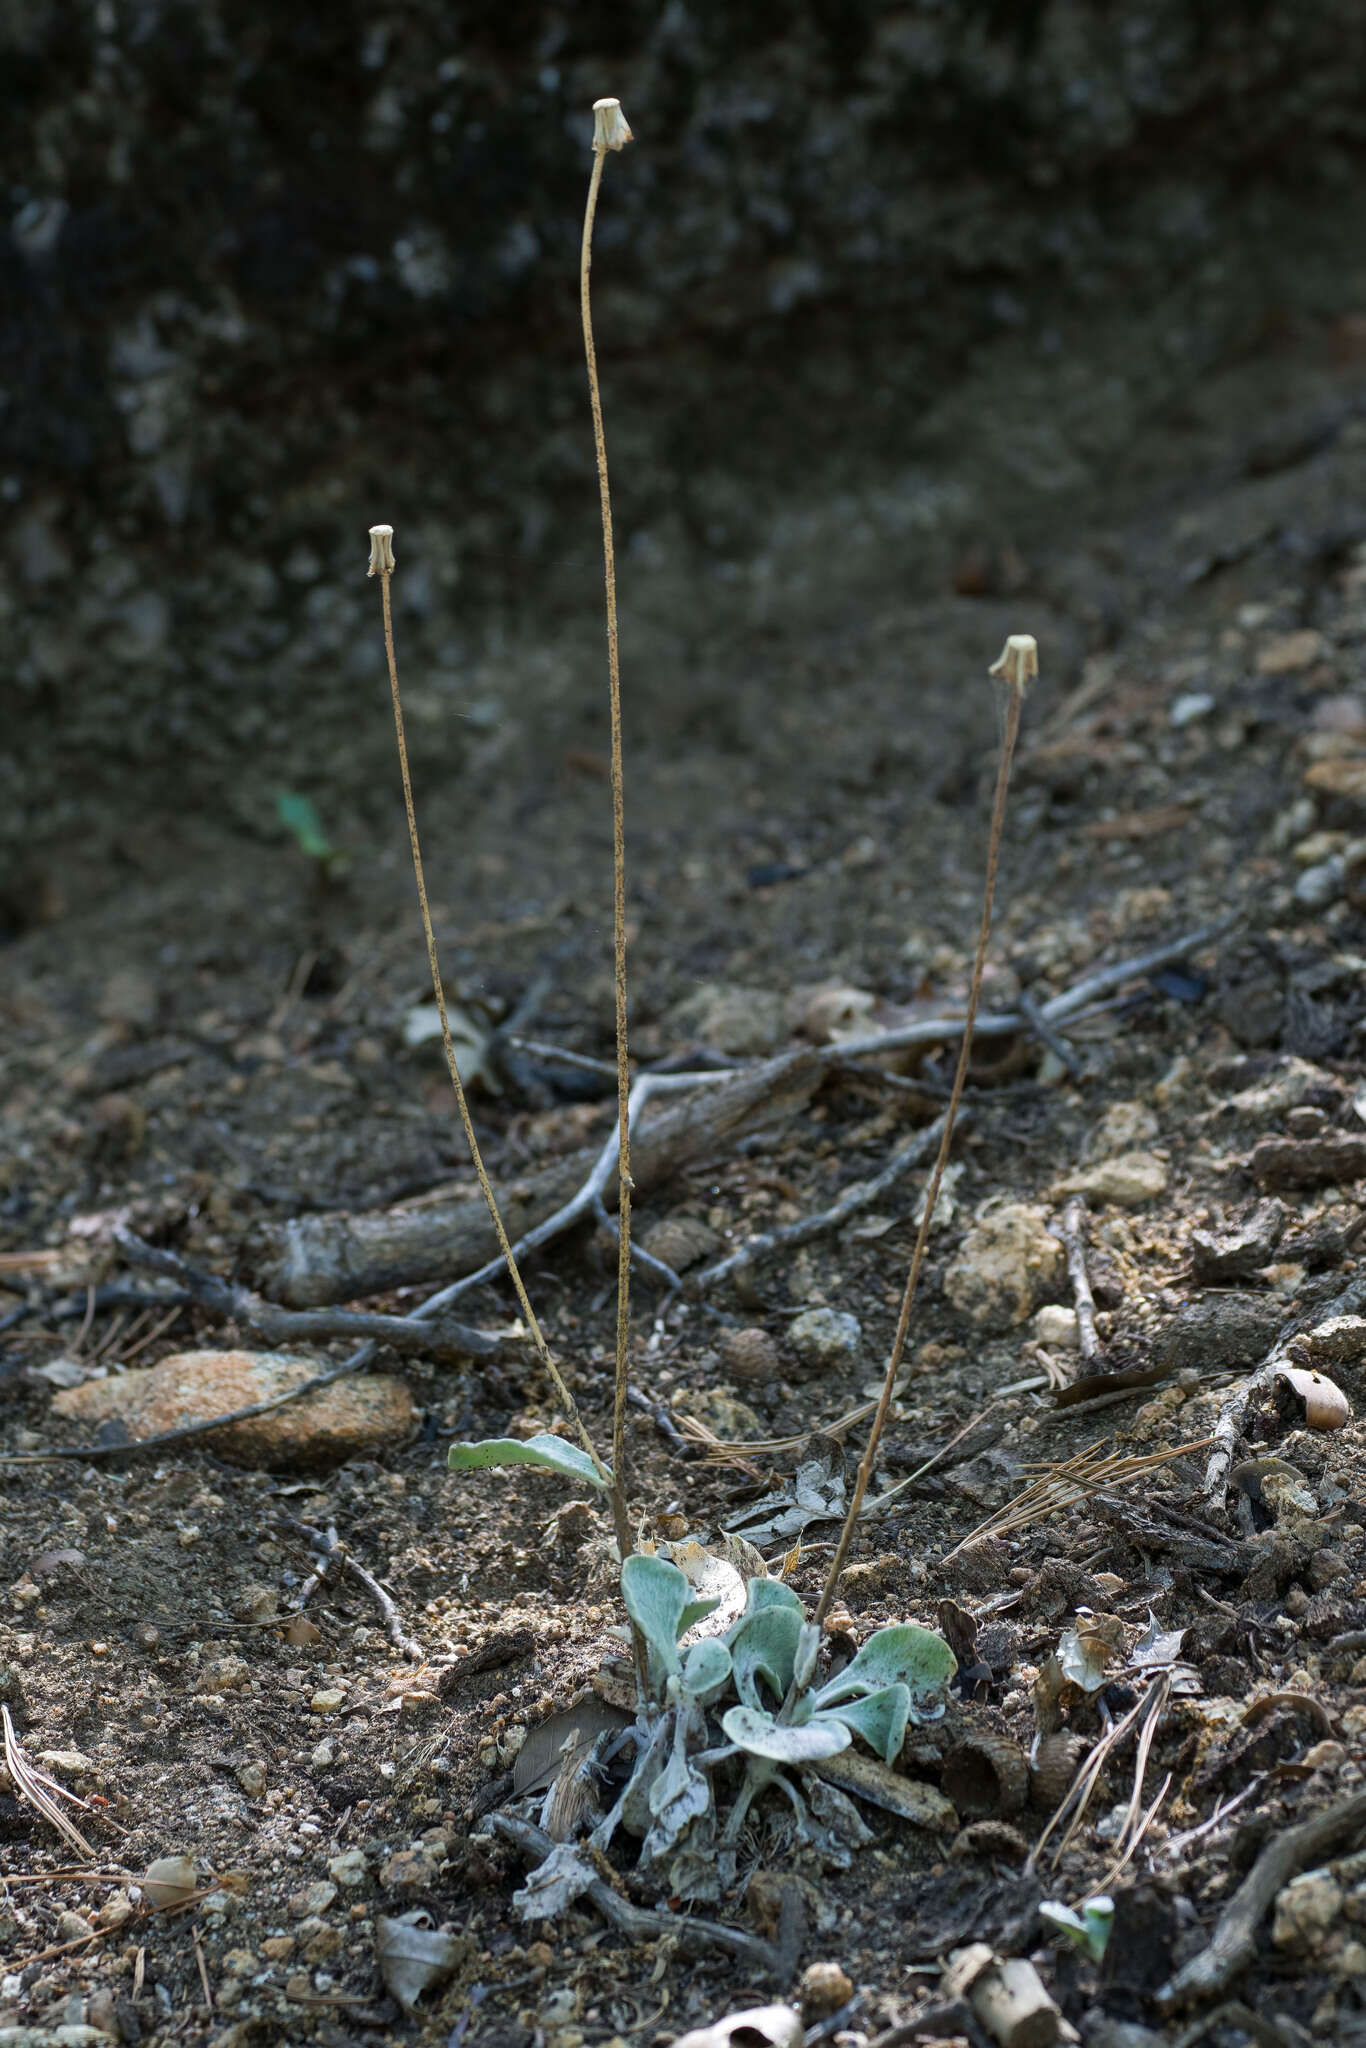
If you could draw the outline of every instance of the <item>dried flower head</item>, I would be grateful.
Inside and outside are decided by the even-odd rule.
[[[371,544],[371,552],[367,575],[390,574],[396,569],[392,545],[393,527],[387,524],[377,524],[369,529]]]
[[[609,97],[597,100],[593,106],[595,120],[593,146],[595,150],[609,149],[619,151],[634,138],[622,112],[619,100]]]
[[[1039,670],[1037,643],[1033,635],[1016,634],[1008,637],[1001,656],[989,669],[990,674],[1002,677],[1005,682],[1022,694],[1029,680],[1038,676]]]

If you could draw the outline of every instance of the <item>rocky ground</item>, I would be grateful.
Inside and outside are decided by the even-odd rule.
[[[127,1439],[279,1387],[277,1351],[340,1363],[344,1342],[267,1346],[118,1251],[117,1226],[267,1292],[291,1221],[464,1202],[474,1190],[433,1039],[401,817],[326,819],[338,859],[265,843],[211,813],[145,830],[137,874],[84,900],[60,882],[5,953],[0,1692],[23,1757],[87,1803],[61,1808],[89,1855],[36,1810],[14,1752],[0,1806],[0,2027],[9,2041],[463,2041],[540,2048],[652,2041],[795,1987],[818,2039],[981,2039],[971,1993],[945,2004],[939,1965],[972,1941],[1031,1962],[1066,2022],[1097,2048],[1181,2041],[1348,2041],[1363,2029],[1366,1899],[1351,1826],[1281,1872],[1225,1993],[1165,1998],[1268,1843],[1363,1791],[1366,1517],[1358,1460],[1366,1388],[1362,1022],[1366,1014],[1366,398],[1351,322],[1336,321],[1187,392],[1100,507],[1080,503],[1071,532],[962,557],[938,594],[907,599],[830,570],[826,610],[745,621],[628,741],[635,1055],[746,1058],[952,1011],[966,988],[997,724],[985,671],[1008,630],[1037,633],[1044,675],[1026,710],[985,1004],[997,1014],[1228,919],[1220,935],[1125,977],[1070,1021],[1062,1050],[1027,1031],[983,1041],[877,1487],[909,1485],[862,1528],[831,1630],[835,1657],[893,1618],[949,1630],[961,1667],[948,1718],[915,1734],[903,1763],[935,1825],[866,1810],[874,1838],[848,1872],[824,1868],[760,1822],[720,1918],[768,1933],[782,1880],[795,1880],[801,1915],[791,1983],[618,1935],[590,1908],[529,1928],[510,1905],[522,1864],[486,1826],[521,1750],[618,1647],[605,1515],[546,1476],[448,1473],[450,1439],[531,1431],[556,1415],[500,1285],[461,1305],[498,1343],[486,1356],[401,1354],[240,1431],[136,1454]],[[832,1229],[708,1288],[697,1277],[724,1250],[826,1208],[938,1112],[948,1068],[946,1052],[830,1065],[801,1107],[651,1187],[638,1218],[644,1243],[686,1273],[681,1299],[637,1288],[629,1446],[636,1512],[659,1539],[763,1525],[804,1463],[835,1502],[893,1329],[919,1190],[913,1173]],[[422,713],[411,735],[449,991],[473,1063],[500,1023],[600,1062],[611,1053],[606,790],[597,738],[527,755],[496,723],[424,785]],[[493,1038],[475,1108],[495,1178],[513,1198],[610,1129],[609,1081]],[[528,1262],[533,1297],[595,1429],[604,1427],[612,1336],[612,1249],[590,1226]],[[1220,1408],[1292,1326],[1352,1411],[1337,1431],[1312,1428],[1291,1384],[1259,1386],[1243,1413],[1228,1483],[1205,1490]],[[446,1935],[443,1976],[406,2017],[379,1967],[387,1922],[418,1910]],[[1076,1399],[1082,1367],[1061,1219],[1078,1193],[1106,1387]],[[1076,1907],[1103,1891],[1116,1901],[1103,1962],[1048,1931],[1040,1901]],[[1074,1773],[1103,1743],[1105,1768],[1079,1825],[1038,1845]],[[1140,1460],[1054,1491],[999,1529],[1003,1509],[1070,1460]],[[813,1599],[836,1527],[818,1516],[804,1527],[789,1582]],[[192,1858],[193,1902],[157,1912],[151,1862]],[[350,1305],[402,1314],[426,1291],[416,1276]]]

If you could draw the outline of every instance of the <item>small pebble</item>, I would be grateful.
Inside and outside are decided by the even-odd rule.
[[[798,1991],[804,2018],[818,2021],[847,2004],[854,1994],[854,1985],[841,1966],[832,1962],[814,1962],[804,1970],[799,1982]]]
[[[364,1884],[368,1875],[365,1855],[359,1847],[353,1847],[330,1859],[327,1866],[330,1877],[338,1884],[347,1888],[354,1888]]]
[[[718,1348],[723,1370],[736,1379],[770,1382],[780,1379],[781,1369],[777,1346],[767,1331],[758,1326],[723,1330],[718,1341]]]
[[[337,1884],[320,1879],[290,1896],[289,1904],[291,1915],[297,1919],[321,1915],[334,1903],[338,1895]]]
[[[1334,902],[1341,895],[1345,876],[1345,865],[1340,855],[1305,869],[1297,879],[1293,892],[1296,901],[1310,908],[1323,908]]]
[[[236,1775],[240,1789],[250,1798],[261,1798],[266,1790],[267,1778],[264,1766],[259,1761],[249,1761],[239,1766]]]
[[[1215,709],[1216,699],[1208,692],[1189,692],[1178,696],[1172,702],[1169,709],[1169,721],[1174,728],[1181,729],[1206,717]]]
[[[345,1703],[346,1694],[343,1688],[322,1688],[314,1694],[310,1701],[310,1711],[319,1714],[330,1714],[339,1711]]]

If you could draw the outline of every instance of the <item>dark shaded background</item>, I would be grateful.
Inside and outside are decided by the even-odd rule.
[[[1118,490],[1163,493],[1185,396],[1208,370],[1360,304],[1360,198],[1366,151],[1366,9],[1352,0],[937,0],[495,6],[258,0],[2,0],[0,124],[11,218],[0,244],[5,756],[0,811],[10,925],[34,915],[29,877],[58,851],[107,879],[190,814],[269,834],[276,786],[307,789],[331,817],[392,810],[375,592],[363,576],[369,523],[395,523],[403,654],[428,773],[479,781],[482,737],[519,719],[526,770],[603,736],[596,507],[577,315],[577,248],[595,96],[618,92],[640,140],[606,168],[594,296],[628,601],[625,644],[637,737],[743,745],[745,647],[856,605],[878,587],[947,588],[967,557],[986,586]]]

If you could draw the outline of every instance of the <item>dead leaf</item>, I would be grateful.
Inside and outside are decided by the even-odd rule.
[[[380,1972],[387,1989],[406,2013],[413,2014],[423,1993],[449,1976],[473,1952],[470,1938],[437,1930],[430,1914],[420,1908],[398,1917],[380,1916],[376,1921],[376,1953]]]
[[[552,1715],[531,1731],[513,1763],[513,1788],[517,1795],[545,1789],[555,1777],[569,1749],[579,1753],[607,1730],[629,1725],[632,1716],[591,1694]]]
[[[1058,1644],[1057,1659],[1062,1676],[1090,1695],[1105,1686],[1110,1668],[1126,1654],[1127,1642],[1124,1624],[1117,1615],[1093,1614],[1078,1620],[1076,1627],[1063,1632]]]
[[[284,1640],[290,1647],[300,1647],[318,1643],[322,1638],[322,1632],[316,1625],[302,1615],[295,1615],[284,1630]]]

